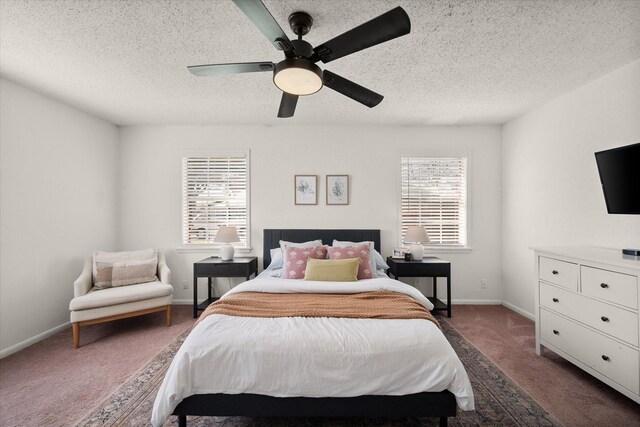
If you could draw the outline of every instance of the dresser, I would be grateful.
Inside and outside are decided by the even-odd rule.
[[[591,247],[535,247],[536,283],[536,353],[540,356],[542,347],[551,350],[640,404],[640,362],[639,339],[640,324],[639,311],[640,259],[623,255],[620,250]]]

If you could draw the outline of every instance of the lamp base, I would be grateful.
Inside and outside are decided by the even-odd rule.
[[[235,253],[234,247],[230,244],[226,244],[221,246],[220,251],[220,256],[221,260],[225,261],[232,260],[234,256],[234,251]]]
[[[409,248],[413,260],[422,260],[424,256],[424,248],[422,244],[411,244]]]

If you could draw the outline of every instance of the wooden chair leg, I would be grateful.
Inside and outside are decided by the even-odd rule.
[[[166,321],[167,327],[170,327],[171,325],[171,305],[167,305],[166,312]]]
[[[80,340],[79,335],[79,323],[75,322],[72,325],[73,337],[74,349],[75,349],[79,348],[79,344]]]

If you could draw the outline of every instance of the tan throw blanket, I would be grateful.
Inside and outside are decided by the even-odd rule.
[[[346,318],[401,319],[423,319],[431,321],[440,328],[439,323],[424,306],[410,296],[401,293],[388,291],[374,291],[352,294],[289,293],[242,292],[230,295],[208,306],[199,319],[198,323],[208,316],[214,314],[221,314],[230,316],[275,318],[282,317],[323,317]]]

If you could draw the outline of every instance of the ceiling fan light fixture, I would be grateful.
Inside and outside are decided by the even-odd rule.
[[[273,81],[276,86],[284,92],[294,95],[309,95],[317,92],[323,87],[322,71],[319,67],[310,61],[304,59],[290,58],[282,61],[275,65]]]

